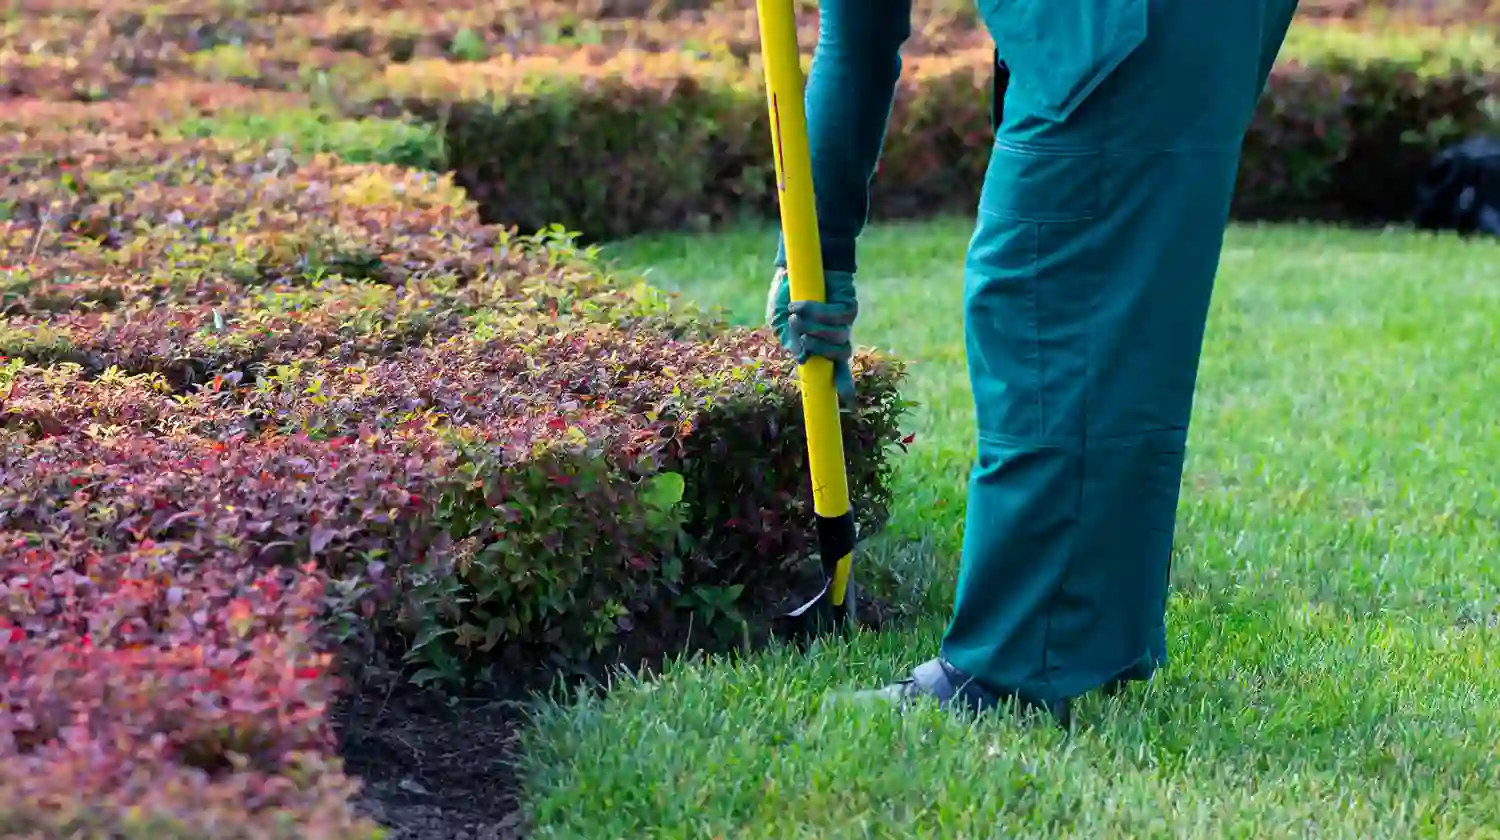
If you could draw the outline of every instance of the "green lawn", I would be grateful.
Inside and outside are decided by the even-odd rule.
[[[916,625],[800,653],[776,650],[739,662],[681,662],[656,682],[625,681],[607,696],[541,712],[527,748],[531,806],[539,837],[676,838],[1318,837],[1323,838],[1500,837],[1500,349],[1500,246],[1442,238],[1290,228],[1234,229],[1226,248],[1202,373],[1179,523],[1179,554],[1169,623],[1172,662],[1154,682],[1113,701],[1090,697],[1079,711],[1085,726],[1069,740],[1049,727],[947,716],[930,708],[904,717],[821,705],[827,690],[879,683],[935,653],[950,603],[973,432],[962,341],[961,266],[969,224],[949,221],[871,229],[862,246],[860,340],[914,361],[909,395],[923,404],[910,421],[917,440],[899,475],[901,505],[891,533],[859,557],[892,571],[885,583],[922,606]],[[760,320],[771,235],[763,230],[703,238],[665,236],[614,248],[620,262],[751,324]]]

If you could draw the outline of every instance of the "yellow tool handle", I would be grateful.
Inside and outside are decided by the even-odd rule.
[[[781,219],[792,300],[824,301],[825,288],[804,103],[804,82],[798,46],[794,0],[756,0],[770,114]],[[836,612],[843,609],[852,568],[854,534],[839,413],[831,360],[813,356],[799,368],[812,485],[824,564],[834,563],[830,596]]]

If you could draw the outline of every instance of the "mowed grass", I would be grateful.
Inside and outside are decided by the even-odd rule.
[[[1208,337],[1182,500],[1169,622],[1172,662],[1153,682],[1116,699],[1087,698],[1076,734],[1000,718],[975,720],[926,708],[905,716],[823,704],[826,691],[879,684],[934,654],[951,604],[973,431],[962,335],[962,258],[970,228],[963,220],[871,228],[861,247],[859,340],[914,361],[909,396],[922,404],[909,421],[917,440],[899,475],[900,508],[890,533],[858,556],[923,617],[906,627],[797,652],[781,648],[734,661],[678,662],[658,680],[624,679],[607,695],[541,711],[526,748],[530,804],[538,838],[871,838],[1148,837],[1500,838],[1500,340],[1500,245],[1397,233],[1356,233],[1313,228],[1235,228],[1229,233]],[[627,243],[611,251],[621,264],[753,324],[761,321],[771,232],[756,230],[710,237],[662,237]]]

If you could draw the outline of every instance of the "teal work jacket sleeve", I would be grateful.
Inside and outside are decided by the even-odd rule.
[[[826,271],[856,272],[856,241],[867,221],[869,213],[869,189],[882,148],[902,66],[900,51],[911,32],[911,0],[821,0],[819,34],[805,93],[809,141],[824,266]],[[776,267],[786,267],[784,241],[777,248]]]

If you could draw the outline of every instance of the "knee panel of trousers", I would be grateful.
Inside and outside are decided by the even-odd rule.
[[[1104,263],[1095,252],[1110,220],[1101,211],[1100,192],[1105,161],[1099,151],[1043,151],[1000,143],[994,148],[981,199],[979,219],[967,260],[966,285],[967,340],[980,433],[1009,439],[1064,442],[1083,436],[1089,345],[1088,329]]]
[[[980,203],[980,214],[967,259],[966,308],[968,352],[981,432],[1017,439],[1058,442],[1128,436],[1187,426],[1206,319],[1235,169],[1236,155],[1218,150],[1132,154],[1031,148],[1001,141],[995,145]]]

